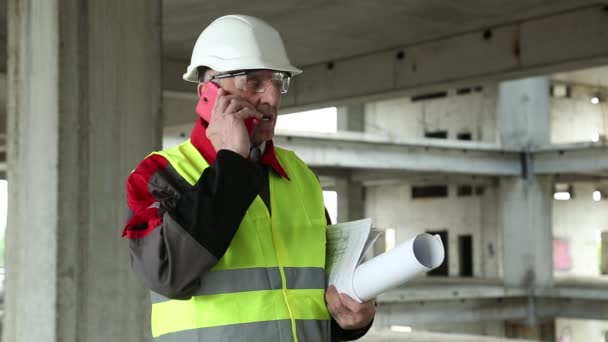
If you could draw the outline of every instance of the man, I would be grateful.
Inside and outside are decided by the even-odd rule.
[[[325,291],[325,232],[327,221],[319,180],[294,153],[274,146],[272,140],[282,93],[288,90],[290,77],[302,72],[290,64],[278,32],[261,20],[249,16],[229,15],[217,19],[203,31],[197,41],[184,80],[198,82],[199,101],[211,101],[204,95],[213,82],[220,86],[208,121],[198,119],[188,141],[168,150],[153,153],[141,162],[127,180],[128,204],[132,214],[122,234],[128,237],[133,271],[152,292],[152,331],[155,341],[335,341],[356,339],[365,334],[371,325],[375,312],[374,303],[359,303],[332,287]]]

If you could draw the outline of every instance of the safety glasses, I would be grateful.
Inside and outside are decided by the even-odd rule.
[[[267,70],[249,70],[247,71],[241,71],[221,73],[213,76],[208,80],[219,80],[227,78],[234,78],[236,87],[241,90],[252,93],[261,93],[265,92],[268,86],[274,87],[275,89],[279,90],[281,94],[287,93],[290,82],[290,75],[284,72]]]

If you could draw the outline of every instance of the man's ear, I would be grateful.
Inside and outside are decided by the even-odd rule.
[[[202,96],[205,86],[205,83],[198,83],[197,90],[199,98]]]

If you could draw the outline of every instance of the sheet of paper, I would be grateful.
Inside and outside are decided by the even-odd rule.
[[[331,225],[327,227],[326,265],[326,271],[328,275],[328,285],[334,285],[339,292],[347,294],[356,299],[352,281],[354,272],[360,260],[367,242],[370,235],[371,223],[371,218],[361,220]]]
[[[372,228],[371,232],[366,242],[357,264],[358,266],[362,262],[369,249],[384,232],[380,230],[374,229]]]

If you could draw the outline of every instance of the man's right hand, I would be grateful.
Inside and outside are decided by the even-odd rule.
[[[250,148],[250,138],[244,122],[245,119],[250,118],[262,119],[263,114],[256,110],[254,106],[243,98],[236,95],[224,95],[227,93],[221,88],[217,94],[216,102],[212,111],[211,118],[207,131],[207,136],[210,140],[216,151],[224,149],[230,150],[239,154],[246,158],[249,154]]]

